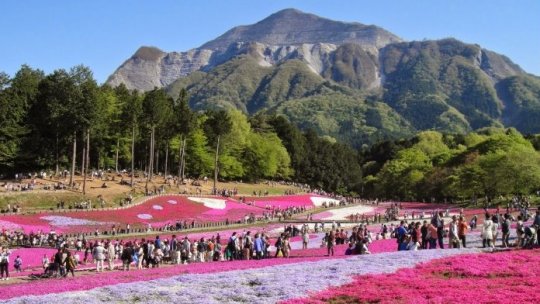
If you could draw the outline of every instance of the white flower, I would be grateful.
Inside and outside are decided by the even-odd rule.
[[[138,214],[137,216],[139,219],[148,220],[153,218],[153,216],[149,214]]]
[[[40,219],[46,220],[50,222],[49,224],[53,226],[74,226],[95,225],[101,225],[108,224],[105,222],[99,222],[90,220],[74,218],[63,216],[44,216]]]
[[[337,205],[341,202],[338,200],[325,197],[318,197],[312,196],[310,198],[313,204],[314,205],[318,207],[324,205],[322,204],[326,202],[328,204],[333,203]]]
[[[193,197],[189,197],[188,199],[195,202],[204,204],[204,206],[213,209],[221,209],[221,210],[226,208],[226,200],[221,199],[209,198]]]

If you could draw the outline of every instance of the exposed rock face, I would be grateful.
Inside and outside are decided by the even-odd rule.
[[[185,52],[178,53],[176,52],[166,53],[156,48],[150,47],[141,47],[132,57],[122,64],[113,75],[112,74],[106,82],[114,87],[124,83],[128,89],[134,89],[142,91],[147,91],[157,87],[161,87],[166,86],[173,82],[180,77],[188,75],[193,71],[197,70],[207,65],[213,52],[209,50],[198,50],[196,49]]]
[[[129,59],[120,66],[108,79],[107,83],[113,86],[123,83],[130,89],[145,91],[169,85],[177,79],[188,75],[192,72],[198,70],[208,70],[238,55],[248,53],[260,58],[260,64],[264,66],[274,65],[290,59],[299,59],[305,62],[313,72],[321,74],[328,68],[331,55],[341,44],[355,44],[363,50],[377,56],[379,49],[390,43],[402,41],[401,39],[379,27],[357,23],[348,23],[330,20],[292,9],[287,9],[276,13],[253,25],[235,27],[216,39],[209,42],[198,48],[185,52],[175,52],[167,53],[153,47],[142,47]],[[372,82],[371,86],[377,86],[378,82]]]
[[[360,90],[373,90],[380,89],[389,75],[395,72],[397,65],[417,56],[422,52],[436,61],[440,59],[436,56],[460,56],[470,61],[495,84],[506,77],[523,74],[523,70],[504,56],[481,48],[476,45],[469,45],[450,39],[422,42],[404,42],[398,37],[379,27],[357,23],[349,23],[330,20],[293,9],[287,9],[278,12],[253,25],[235,27],[217,38],[187,52],[165,52],[153,47],[142,47],[110,76],[106,83],[115,86],[123,83],[130,89],[145,91],[158,87],[165,87],[170,85],[176,80],[199,70],[206,72],[240,55],[247,54],[257,59],[259,65],[266,67],[274,66],[293,59],[303,61],[310,70],[326,79]]]
[[[342,22],[322,18],[312,14],[308,14],[294,9],[287,9],[278,12],[255,24],[247,26],[239,26],[232,29],[221,36],[201,46],[201,48],[208,49],[223,49],[228,47],[231,43],[238,42],[249,42],[256,41],[263,44],[276,46],[325,43],[339,45],[346,43],[355,43],[374,51],[390,43],[402,41],[398,37],[376,26]]]

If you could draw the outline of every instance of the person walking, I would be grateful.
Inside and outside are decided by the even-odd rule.
[[[538,207],[533,223],[533,225],[536,230],[537,240],[537,244],[540,245],[540,232],[539,234],[540,226],[540,207]]]
[[[22,272],[22,266],[23,262],[21,257],[20,256],[16,256],[18,257],[14,260],[14,268],[17,273]]]
[[[307,226],[303,226],[302,231],[302,249],[308,249],[309,238],[309,234],[308,231]]]
[[[260,234],[257,233],[255,236],[254,244],[254,248],[257,261],[258,260],[262,259],[264,247],[263,249],[264,244]]]
[[[518,215],[517,219],[516,228],[516,235],[517,235],[515,243],[516,247],[519,248],[523,246],[524,230],[524,224],[523,219],[521,215]]]
[[[129,271],[130,269],[130,265],[133,261],[133,257],[134,253],[133,248],[130,242],[128,242],[124,248],[121,254],[122,266],[123,264],[122,269],[124,271]]]
[[[436,228],[437,226],[437,234],[438,244],[440,249],[444,249],[444,226],[445,226],[443,217],[443,213],[442,211],[438,213],[438,214],[436,222],[437,223]]]
[[[101,243],[102,242],[98,242],[96,246],[94,247],[93,252],[93,257],[96,262],[96,271],[99,272],[103,272],[104,268],[105,253],[105,249]]]
[[[428,227],[428,235],[427,237],[429,241],[429,249],[436,249],[437,243],[437,227],[432,223],[430,223]]]
[[[327,241],[327,246],[328,256],[334,256],[335,237],[335,235],[334,230],[333,230],[328,234]]]
[[[482,230],[483,245],[483,249],[487,247],[492,248],[493,246],[493,228],[494,226],[490,216],[488,212],[487,214],[486,212],[485,219]]]
[[[108,267],[111,272],[114,268],[114,264],[115,256],[116,252],[114,244],[113,245],[112,241],[109,241],[107,247],[106,253],[107,255]]]
[[[467,222],[463,216],[460,216],[458,224],[458,236],[460,241],[463,248],[466,248],[466,235],[469,228]]]
[[[279,257],[280,253],[283,257],[283,247],[284,233],[282,233],[278,238],[275,243],[276,250],[275,257]]]
[[[67,256],[65,262],[66,268],[66,272],[65,276],[67,276],[70,272],[72,275],[72,277],[74,277],[74,273],[76,266],[76,262],[71,252],[67,251]]]
[[[501,225],[502,235],[502,247],[507,248],[509,247],[510,226],[511,224],[510,219],[510,215],[507,213],[505,214],[504,215],[504,220],[503,220]]]
[[[426,220],[424,220],[422,225],[420,229],[421,231],[421,249],[427,249],[429,241],[428,236],[428,224]]]
[[[405,226],[405,222],[401,220],[400,224],[401,225],[397,228],[395,233],[396,235],[398,247],[398,251],[405,250],[406,250],[407,246],[406,241],[407,229]]]
[[[450,248],[459,248],[460,246],[459,238],[458,233],[458,224],[457,217],[455,214],[452,218],[452,220],[449,225],[449,244]]]
[[[9,257],[11,253],[8,249],[8,248],[0,246],[0,279],[3,280],[9,280]]]
[[[283,241],[282,247],[283,255],[284,258],[289,258],[291,249],[290,240],[289,242],[289,237],[290,236],[286,235]]]

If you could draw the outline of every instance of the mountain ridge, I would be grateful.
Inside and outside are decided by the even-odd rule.
[[[124,83],[128,88],[144,91],[163,86],[175,98],[181,88],[188,88],[191,106],[199,111],[209,108],[235,108],[250,114],[261,112],[284,115],[301,127],[317,129],[322,135],[329,135],[359,146],[383,138],[394,138],[429,129],[455,133],[463,133],[486,127],[497,126],[517,127],[523,133],[540,132],[540,125],[533,122],[540,117],[540,82],[536,76],[527,73],[507,57],[473,44],[465,43],[453,38],[418,41],[405,41],[379,27],[357,23],[335,21],[287,8],[251,25],[235,27],[198,48],[183,52],[166,52],[153,47],[142,47],[110,76],[108,84],[114,86]],[[339,119],[327,114],[342,115]],[[349,111],[339,111],[339,107]]]

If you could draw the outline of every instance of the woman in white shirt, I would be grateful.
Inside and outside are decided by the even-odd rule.
[[[486,212],[485,220],[483,226],[482,236],[483,240],[483,247],[493,247],[493,225],[494,225],[489,214],[487,213]]]

